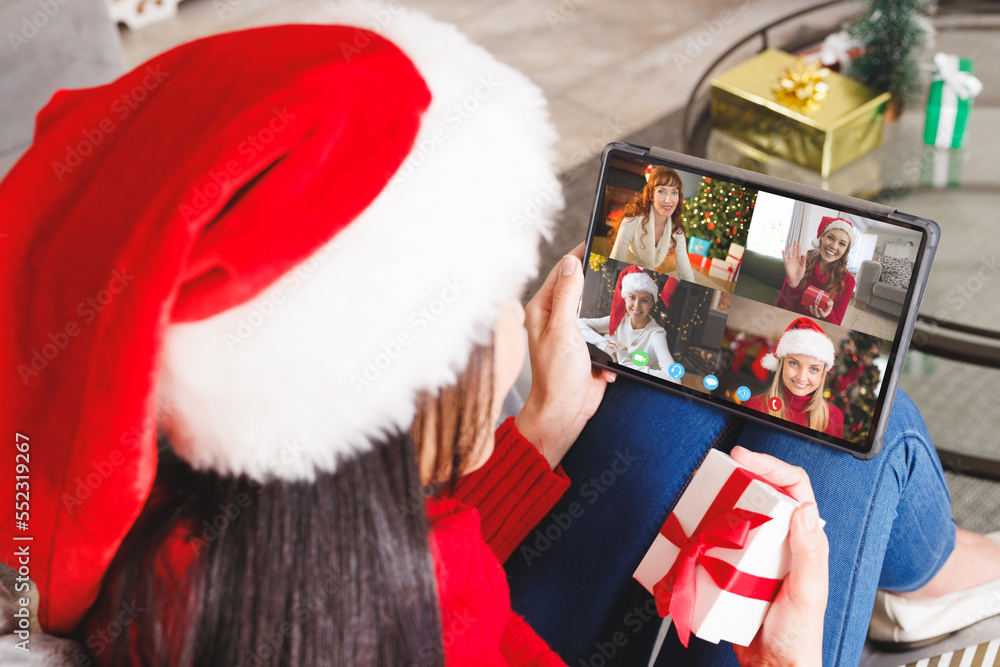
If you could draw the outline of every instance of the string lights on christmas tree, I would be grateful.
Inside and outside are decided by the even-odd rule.
[[[832,377],[823,395],[844,413],[844,438],[853,442],[860,442],[867,437],[877,398],[877,389],[880,377],[880,370],[876,362],[880,352],[878,338],[871,335],[855,332],[840,343],[833,370]]]
[[[688,238],[699,237],[710,241],[708,256],[712,258],[725,259],[728,254],[730,244],[734,242],[744,246],[757,195],[756,190],[704,177],[694,194],[685,201],[683,223],[687,230]]]

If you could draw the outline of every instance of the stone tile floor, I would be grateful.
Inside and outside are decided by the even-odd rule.
[[[659,0],[485,0],[461,3],[450,0],[406,0],[393,6],[423,10],[438,19],[454,23],[473,40],[505,62],[525,73],[543,89],[550,102],[552,116],[561,136],[560,153],[563,171],[597,155],[606,143],[631,133],[685,105],[689,92],[704,69],[734,41],[779,17],[816,3],[808,0],[733,0],[703,0],[697,3],[664,2]],[[121,41],[129,68],[171,47],[197,37],[251,26],[291,22],[329,21],[334,3],[318,0],[184,0],[175,17],[136,31],[122,30]],[[381,19],[373,15],[373,26]]]

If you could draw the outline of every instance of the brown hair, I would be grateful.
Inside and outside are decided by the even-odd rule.
[[[653,169],[644,188],[625,206],[619,221],[632,217],[642,217],[640,225],[643,236],[646,232],[656,188],[662,185],[672,185],[678,189],[678,204],[671,216],[672,227],[686,231],[682,222],[684,203],[683,185],[680,177],[675,170],[662,166],[658,166]],[[670,250],[674,250],[677,242],[671,235],[671,243]],[[644,242],[641,235],[639,243],[645,248]]]
[[[486,437],[491,437],[494,362],[492,343],[473,348],[468,365],[451,387],[417,396],[417,414],[410,434],[394,430],[372,439],[372,450],[341,459],[333,472],[316,471],[315,480],[255,480],[196,470],[175,455],[165,436],[160,437],[156,490],[116,554],[85,626],[103,626],[126,605],[144,611],[130,628],[92,647],[115,665],[160,665],[243,664],[264,647],[272,654],[265,662],[276,667],[319,664],[443,666],[446,649],[424,499],[437,491],[437,484],[423,485],[417,464],[422,448],[433,447],[434,482],[455,480]],[[172,558],[178,528],[196,557],[188,568],[179,567],[168,584],[163,579],[164,553]],[[292,628],[280,646],[274,646],[267,637],[286,626]]]
[[[809,415],[809,427],[818,431],[824,431],[829,421],[829,409],[823,396],[826,378],[826,365],[824,362],[820,383],[807,407]],[[765,403],[768,407],[768,413],[784,419],[784,397],[783,370],[787,356],[779,359],[779,365],[771,384],[765,395]],[[782,400],[782,406],[777,410],[770,409],[771,399],[776,397]]]
[[[848,274],[847,261],[853,240],[849,233],[849,239],[848,246],[839,259],[832,263],[827,273],[827,278],[823,286],[823,290],[830,294],[830,298],[835,302],[845,288],[844,278]],[[807,252],[805,275],[806,280],[814,274],[819,258],[819,249],[812,249]]]
[[[459,375],[455,383],[436,392],[422,391],[416,399],[417,413],[410,431],[413,441],[422,475],[428,471],[431,483],[452,482],[462,475],[468,462],[482,445],[480,441],[486,434],[492,438],[491,418],[493,401],[494,365],[492,342],[486,345],[478,345],[473,348],[468,366]],[[425,471],[427,461],[432,461],[432,468]],[[426,449],[433,448],[433,460]]]

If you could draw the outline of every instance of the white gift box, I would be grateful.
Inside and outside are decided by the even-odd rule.
[[[729,249],[726,260],[712,259],[709,268],[709,275],[727,281],[734,281],[737,276],[744,250],[744,246],[732,242]]]
[[[733,525],[734,516],[754,517],[743,548],[707,547],[696,548],[694,600],[690,624],[691,633],[704,640],[717,643],[722,639],[745,647],[750,644],[763,621],[775,593],[789,570],[790,555],[788,532],[791,515],[800,503],[783,491],[745,469],[729,456],[717,450],[710,450],[676,505],[667,524],[677,524],[691,543],[705,540],[707,523]],[[671,533],[665,525],[632,576],[656,597],[658,607],[665,602],[662,590],[658,593],[653,590],[674,567],[682,548],[663,535]],[[716,570],[731,567],[737,570],[737,584],[729,587],[746,592],[740,584],[757,583],[757,591],[771,587],[766,599],[756,599],[722,589],[705,566]],[[683,620],[673,619],[684,644]]]

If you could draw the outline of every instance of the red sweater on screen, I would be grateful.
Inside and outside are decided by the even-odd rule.
[[[813,395],[802,397],[791,394],[783,389],[783,393],[784,418],[793,423],[805,426],[809,426],[809,415],[806,409]],[[839,438],[843,437],[844,416],[842,412],[830,402],[826,401],[829,412],[828,426],[822,432]],[[752,409],[765,413],[769,413],[765,400],[765,395],[753,396],[742,404]]]
[[[778,307],[809,317],[813,317],[807,308],[801,304],[801,299],[804,292],[808,287],[813,286],[825,291],[827,274],[819,274],[819,261],[811,274],[804,276],[796,288],[791,288],[786,277],[783,284],[776,303]],[[855,289],[855,278],[848,272],[843,279],[843,288],[834,302],[831,314],[822,320],[838,325],[842,323],[848,305]]]
[[[538,451],[516,431],[511,417],[496,432],[494,454],[481,469],[460,478],[448,497],[427,499],[427,511],[442,617],[443,644],[447,666],[466,665],[564,667],[564,663],[511,607],[509,589],[501,564],[550,510],[570,484],[562,470],[553,471]]]

